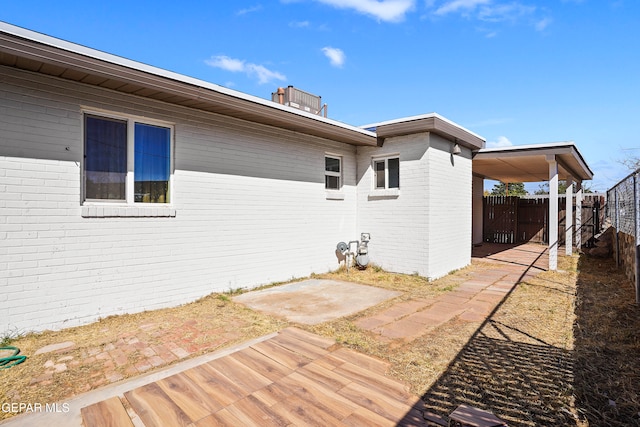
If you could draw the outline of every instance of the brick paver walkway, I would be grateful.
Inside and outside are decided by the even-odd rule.
[[[454,290],[434,299],[415,299],[398,303],[374,315],[356,320],[356,325],[377,335],[380,340],[387,341],[400,339],[409,342],[455,318],[470,322],[480,322],[486,319],[517,283],[540,272],[547,261],[544,247],[539,245],[523,245],[515,247],[509,247],[486,244],[478,251],[484,260],[499,263],[495,268],[473,272],[471,278],[461,284]]]
[[[30,379],[30,386],[37,387],[49,385],[56,381],[55,377],[68,370],[77,370],[86,373],[81,381],[73,383],[71,396],[144,373],[153,369],[187,358],[192,355],[216,349],[239,338],[237,328],[244,325],[234,318],[236,328],[213,328],[203,319],[198,320],[190,319],[185,321],[177,320],[169,326],[156,323],[133,325],[131,329],[120,334],[116,338],[95,346],[77,351],[72,341],[65,346],[42,352],[46,357],[41,374]]]

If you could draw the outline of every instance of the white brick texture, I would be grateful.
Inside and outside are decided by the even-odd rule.
[[[7,68],[0,68],[0,282],[3,292],[0,332],[11,330],[25,331],[59,328],[87,323],[108,315],[177,305],[214,292],[240,287],[251,287],[338,268],[335,244],[350,237],[355,229],[356,213],[355,147],[222,116],[201,112]],[[172,123],[175,130],[175,166],[172,207],[169,216],[153,216],[153,211],[138,212],[136,207],[119,208],[112,205],[101,207],[101,215],[83,216],[81,197],[81,170],[83,152],[82,121],[84,109],[140,117]],[[324,184],[324,155],[329,152],[343,156],[343,200],[327,200]]]
[[[465,148],[460,156],[450,156],[451,143],[432,134],[425,133],[386,139],[383,147],[355,147],[341,143],[54,78],[0,66],[0,270],[1,302],[0,331],[24,332],[63,328],[88,323],[106,316],[178,305],[212,293],[240,287],[251,287],[337,268],[336,242],[358,239],[361,232],[371,232],[370,261],[392,271],[436,278],[469,263],[471,246],[471,153]],[[171,206],[86,205],[82,204],[83,114],[88,111],[169,123],[174,130],[174,166]],[[392,155],[400,158],[400,191],[379,192],[373,191],[372,156]],[[339,195],[328,195],[324,187],[324,158],[326,153],[341,156],[343,187]]]
[[[463,148],[461,155],[450,155],[452,143],[434,134],[424,133],[386,139],[382,148],[358,148],[358,230],[371,233],[370,255],[371,261],[390,271],[424,276],[430,279],[441,277],[451,271],[469,265],[471,257],[471,186],[472,178],[470,150]],[[397,195],[377,197],[373,185],[372,158],[383,154],[400,156],[400,189]]]

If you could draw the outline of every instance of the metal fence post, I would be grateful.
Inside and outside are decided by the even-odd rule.
[[[619,209],[618,190],[617,186],[614,190],[614,195],[615,217],[615,237],[616,259],[616,267],[620,267],[621,263],[620,256],[619,234]]]
[[[640,214],[640,210],[638,204],[640,199],[638,196],[638,185],[637,174],[633,174],[633,180],[634,222],[634,234],[635,246],[635,277],[636,303],[640,303],[640,231],[639,233],[640,218],[637,216]]]

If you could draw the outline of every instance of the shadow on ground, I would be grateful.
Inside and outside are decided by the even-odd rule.
[[[635,303],[635,287],[624,275],[621,269],[616,268],[615,261],[611,259],[602,260],[584,256],[580,258],[576,303],[576,321],[574,327],[575,346],[574,355],[576,404],[582,417],[592,426],[640,426],[640,306]]]
[[[473,337],[458,355],[445,373],[422,397],[427,410],[443,415],[449,414],[461,403],[492,411],[511,425],[529,425],[533,426],[548,425],[577,425],[572,415],[564,410],[563,404],[568,393],[567,384],[571,384],[573,368],[572,356],[570,352],[541,342],[536,344],[515,341],[509,338],[515,331],[508,331],[509,327],[501,323],[489,320]],[[502,338],[489,337],[498,333]]]
[[[571,408],[574,361],[571,350],[546,343],[537,326],[535,316],[532,325],[524,330],[518,329],[518,321],[510,322],[498,314],[510,297],[511,293],[503,299],[457,355],[443,374],[422,397],[426,410],[444,417],[454,411],[461,403],[491,411],[512,426],[576,426],[577,422]],[[526,273],[538,270],[534,265],[539,261],[539,257],[526,267],[520,279],[528,282],[529,287],[545,294],[545,298],[571,300],[573,289],[554,281],[554,276],[547,274],[543,280],[539,276],[529,283],[529,279],[525,279]],[[570,328],[570,320],[564,320],[564,329]],[[563,316],[571,316],[571,308]]]
[[[569,350],[550,345],[534,335],[539,334],[516,330],[498,320],[497,312],[509,296],[498,306],[457,355],[446,371],[422,397],[426,410],[442,416],[448,415],[460,404],[472,405],[493,412],[513,426],[640,426],[640,316],[640,308],[635,302],[635,288],[616,267],[614,260],[598,260],[582,255],[578,263],[575,293],[574,349]],[[547,281],[559,295],[568,291],[557,287],[552,279]]]

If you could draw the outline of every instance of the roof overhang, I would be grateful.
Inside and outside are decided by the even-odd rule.
[[[436,113],[422,115],[409,117],[361,126],[361,128],[370,130],[376,132],[378,139],[383,140],[390,137],[426,132],[437,134],[447,139],[473,150],[481,149],[485,144],[485,139],[480,136],[445,118]]]
[[[367,130],[329,119],[203,81],[68,42],[8,24],[0,21],[0,66],[7,66],[60,78],[178,105],[228,116],[354,145],[376,146],[376,134]]]
[[[473,173],[484,178],[510,183],[521,182],[540,182],[549,180],[549,162],[555,160],[558,164],[559,179],[564,180],[571,178],[576,181],[591,180],[593,177],[593,173],[585,162],[583,157],[573,142],[552,143],[483,149],[474,153],[473,162]]]

